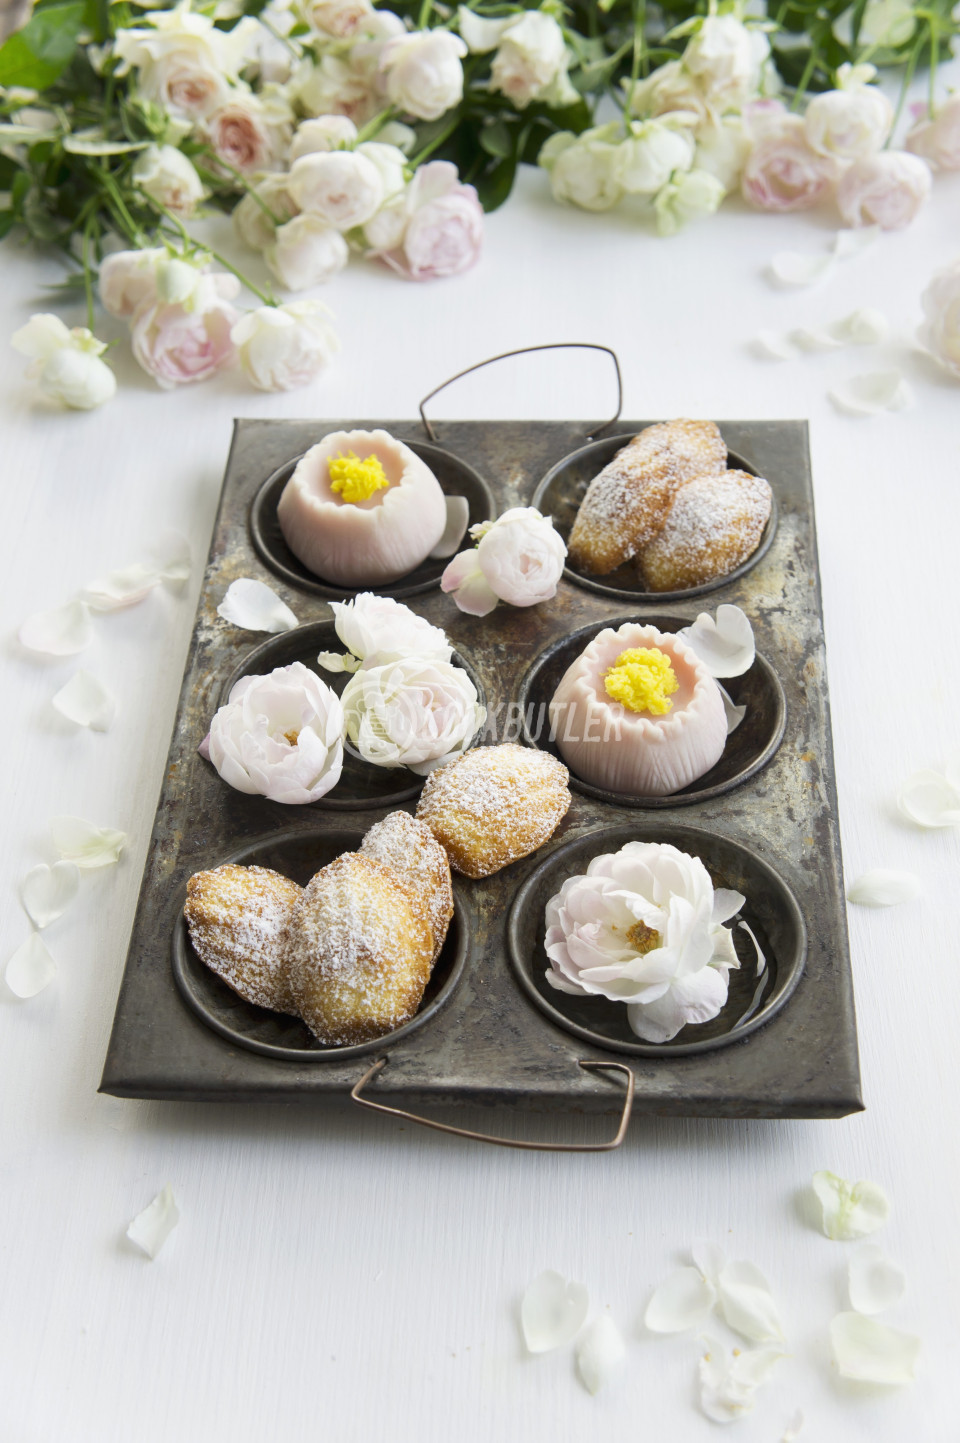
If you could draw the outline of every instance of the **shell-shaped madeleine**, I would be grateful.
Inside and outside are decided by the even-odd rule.
[[[411,449],[382,429],[333,432],[304,454],[285,487],[278,505],[278,524],[291,551],[311,571],[324,580],[349,587],[370,586],[396,581],[419,565],[438,542],[446,527],[446,504],[442,490],[432,471]],[[348,503],[332,488],[329,467],[330,459],[353,452],[361,462],[374,454],[380,462],[389,485],[361,501]]]
[[[550,704],[551,725],[559,751],[572,772],[586,782],[623,795],[664,796],[680,790],[712,768],[723,753],[727,732],[722,696],[715,681],[691,649],[678,637],[638,623],[626,623],[616,631],[608,628],[600,632],[565,673]],[[632,711],[607,695],[603,678],[624,651],[635,648],[657,648],[670,659],[679,687],[670,697],[671,709],[663,715]]]

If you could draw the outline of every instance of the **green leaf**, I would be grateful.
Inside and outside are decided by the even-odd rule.
[[[0,211],[0,239],[5,238],[10,232],[17,222],[18,218],[13,210]]]
[[[511,158],[497,161],[489,168],[474,178],[473,182],[477,190],[478,196],[485,212],[489,213],[499,208],[507,199],[513,187],[517,165],[516,158]]]
[[[77,41],[84,19],[84,5],[81,0],[71,0],[71,3],[58,4],[36,11],[25,27],[10,37],[0,49],[0,86],[19,86],[42,90],[54,83],[70,63],[76,51]]]
[[[514,132],[504,119],[500,118],[483,126],[479,133],[479,143],[488,154],[499,159],[509,159],[514,155],[516,144],[516,138]]]

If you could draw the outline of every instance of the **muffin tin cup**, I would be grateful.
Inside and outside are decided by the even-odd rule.
[[[453,555],[439,559],[427,558],[411,572],[392,583],[350,587],[327,581],[308,570],[291,551],[280,528],[277,512],[280,496],[302,457],[296,456],[273,472],[257,491],[250,507],[248,522],[251,539],[260,558],[273,573],[298,590],[330,600],[344,600],[366,591],[398,599],[405,599],[436,589]],[[469,464],[443,447],[405,438],[404,443],[431,469],[446,496],[465,496],[469,506],[468,527],[492,519],[497,512],[494,497],[483,477]],[[470,544],[467,535],[457,549]]]
[[[720,683],[738,706],[746,703],[747,711],[739,726],[728,736],[722,757],[712,768],[680,791],[664,796],[643,796],[620,793],[594,785],[570,770],[570,787],[587,796],[614,806],[644,809],[659,809],[689,805],[717,798],[748,781],[772,759],[781,743],[786,725],[786,701],[782,685],[771,664],[758,653],[751,667],[740,677],[724,679]],[[549,704],[564,673],[599,632],[607,628],[614,630],[627,623],[652,626],[667,634],[689,625],[692,619],[673,616],[628,614],[596,622],[552,643],[537,659],[522,678],[519,694],[524,742],[549,753],[568,765],[550,731]]]
[[[517,892],[508,919],[508,950],[515,978],[531,1002],[556,1026],[595,1046],[624,1055],[652,1058],[693,1056],[738,1042],[769,1022],[787,1002],[800,981],[806,955],[806,930],[801,909],[791,888],[757,852],[725,836],[666,820],[624,823],[588,832],[556,848],[531,874]],[[758,977],[756,950],[748,935],[732,921],[733,939],[742,967],[730,972],[727,1002],[714,1020],[684,1027],[674,1040],[656,1045],[637,1038],[629,1028],[626,1005],[597,996],[579,997],[554,989],[545,978],[550,963],[544,950],[546,905],[569,877],[583,874],[594,857],[614,852],[630,840],[669,843],[703,862],[715,886],[731,888],[746,896],[740,917],[748,923],[764,953],[765,965]]]
[[[535,490],[531,504],[552,519],[566,543],[578,510],[590,482],[637,433],[633,432],[591,442],[566,456],[546,473]],[[741,565],[725,575],[693,587],[675,591],[649,592],[644,590],[631,560],[606,577],[587,574],[567,564],[564,576],[576,585],[604,596],[639,602],[663,603],[691,599],[711,593],[740,579],[761,561],[773,543],[779,519],[776,495],[774,491],[769,517],[756,549]],[[728,450],[728,469],[739,469],[756,476],[760,474],[752,464],[736,452]]]
[[[224,682],[217,706],[225,705],[234,686],[243,676],[267,674],[276,668],[299,661],[316,674],[339,695],[343,691],[352,674],[326,671],[316,660],[320,652],[344,653],[346,649],[336,632],[334,621],[307,624],[271,637],[248,653]],[[404,766],[393,768],[379,767],[364,760],[352,746],[345,746],[343,771],[339,780],[331,791],[313,803],[305,804],[309,809],[349,812],[379,807],[395,807],[417,799],[426,780]],[[487,705],[482,681],[471,663],[458,652],[454,652],[451,662],[466,672],[476,689],[481,704]],[[475,746],[483,734],[482,726],[471,741]],[[252,804],[266,799],[251,797]]]
[[[469,949],[469,927],[466,911],[454,885],[454,915],[443,947],[435,963],[420,1009],[409,1021],[390,1032],[364,1042],[342,1046],[328,1046],[315,1039],[301,1019],[270,1011],[245,1001],[199,958],[191,943],[183,912],[186,890],[179,894],[172,934],[172,963],[174,977],[182,998],[204,1024],[232,1044],[267,1057],[300,1064],[343,1062],[388,1049],[430,1022],[447,1003],[462,978]],[[321,868],[346,851],[359,849],[363,833],[292,830],[265,835],[226,855],[210,861],[209,869],[229,863],[269,867],[303,885]]]

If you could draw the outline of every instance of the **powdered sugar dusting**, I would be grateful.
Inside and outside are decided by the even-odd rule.
[[[638,562],[645,585],[651,592],[685,589],[728,574],[750,556],[757,547],[771,510],[772,494],[768,481],[745,472],[732,470],[716,476],[698,478],[679,490],[660,534],[641,553]]]
[[[184,912],[192,944],[200,959],[246,1001],[275,1011],[296,1014],[288,978],[290,932],[293,910],[301,895],[301,887],[271,869],[226,864],[215,869],[197,873],[188,880]]]
[[[449,862],[443,847],[436,841],[427,826],[405,812],[397,811],[390,814],[366,833],[360,850],[389,868],[405,892],[415,914],[429,930],[433,941],[433,961],[441,951],[453,912],[453,898]]]

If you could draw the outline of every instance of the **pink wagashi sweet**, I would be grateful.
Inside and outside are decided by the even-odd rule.
[[[560,754],[576,777],[622,795],[665,796],[678,791],[710,770],[721,757],[728,734],[723,702],[717,683],[692,649],[680,637],[637,623],[626,623],[617,630],[603,629],[564,674],[550,704],[551,725]]]
[[[350,587],[364,587],[393,582],[416,568],[440,541],[447,523],[447,502],[433,471],[408,447],[384,430],[333,432],[304,454],[281,495],[277,518],[289,549],[308,569],[326,581]]]

